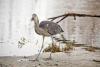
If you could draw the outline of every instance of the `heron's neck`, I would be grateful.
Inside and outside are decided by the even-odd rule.
[[[33,27],[38,28],[39,28],[39,19],[37,18],[34,19],[35,26]]]
[[[41,35],[40,32],[39,22],[38,18],[35,18],[34,21],[35,24],[34,25],[35,31],[36,33]]]

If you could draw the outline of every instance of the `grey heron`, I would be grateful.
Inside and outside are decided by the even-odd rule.
[[[52,46],[53,44],[53,40],[52,36],[57,34],[61,34],[59,33],[64,32],[60,26],[59,24],[58,26],[58,24],[51,21],[41,21],[39,24],[39,20],[37,15],[36,14],[32,14],[31,22],[32,21],[34,21],[34,28],[36,33],[43,36],[43,40],[41,48],[39,54],[38,54],[36,59],[38,59],[39,56],[43,48],[44,40],[45,36],[48,36],[46,37],[51,36],[52,40]],[[50,57],[51,59],[51,54]]]

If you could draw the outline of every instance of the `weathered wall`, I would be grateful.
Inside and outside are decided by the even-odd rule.
[[[28,26],[30,22],[31,24],[30,20],[32,13],[35,7],[35,1],[33,0],[0,0],[0,43],[1,41],[0,46],[0,53],[1,57],[3,55],[32,55],[34,51],[32,47],[33,46],[29,46],[30,44],[21,49],[18,48],[18,41],[19,41],[21,37],[25,37],[27,39],[31,37],[30,35],[29,37],[30,30],[29,32],[29,28]]]
[[[41,48],[42,38],[42,37],[36,34],[34,30],[34,23],[33,23],[30,21],[32,16],[32,13],[37,13],[39,16],[39,18],[42,17],[44,17],[42,13],[44,13],[44,9],[41,8],[45,7],[40,5],[44,5],[43,4],[42,0],[0,0],[0,10],[1,8],[0,13],[0,56],[11,56],[15,55],[19,56],[28,55],[33,55],[37,53],[38,53],[39,49]],[[25,44],[22,48],[18,48],[19,43],[18,42],[22,40],[20,39],[24,37],[26,39],[26,43]],[[48,39],[46,38],[45,42],[46,44],[50,43],[50,39],[48,37]],[[41,18],[42,19],[44,18]]]
[[[42,41],[41,36],[37,35],[34,31],[33,24],[30,20],[32,13],[37,13],[40,19],[41,20],[42,20],[55,16],[70,12],[80,13],[93,14],[99,14],[100,16],[100,0],[0,0],[0,56],[15,55],[32,55],[37,53],[41,46],[42,45],[40,45]],[[77,17],[77,18],[75,21],[73,17],[68,17],[60,23],[59,24],[61,25],[65,32],[63,33],[67,40],[68,39],[74,40],[78,43],[86,44],[95,46],[100,47],[100,27],[100,22],[99,24],[100,19],[98,18],[92,18],[88,17],[84,18]],[[24,45],[20,50],[18,47],[18,41],[19,41],[21,37],[25,37],[29,42]],[[49,42],[50,44],[50,38],[46,38],[45,43],[46,46]]]
[[[100,22],[99,24],[100,19],[98,18],[85,17],[85,18],[83,17],[79,18],[81,17],[77,17],[77,18],[75,21],[73,17],[69,17],[67,18],[63,21],[61,22],[63,23],[60,23],[64,30],[65,31],[64,34],[68,40],[69,39],[74,40],[78,43],[86,44],[96,46],[100,47],[99,45],[100,43],[100,38],[99,33],[100,31],[99,32],[100,27],[99,29]],[[97,15],[99,14],[100,16],[100,1],[98,0],[70,0],[72,1],[68,0],[58,0],[60,1],[56,0],[45,0],[50,3],[47,4],[48,9],[47,7],[47,9],[46,16],[51,17],[51,16],[55,16],[66,13],[71,12],[78,13],[93,14],[97,14]]]

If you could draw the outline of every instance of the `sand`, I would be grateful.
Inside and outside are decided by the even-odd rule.
[[[16,56],[12,56],[0,57],[0,67],[100,67],[100,50],[96,50],[95,52],[90,52],[83,49],[82,48],[84,47],[75,47],[74,50],[72,50],[68,52],[65,53],[63,52],[52,53],[52,60],[46,59],[48,58],[50,53],[46,52],[47,53],[42,53],[39,59],[39,61],[34,61],[34,60],[36,56],[37,55],[33,56],[22,56],[18,57]]]

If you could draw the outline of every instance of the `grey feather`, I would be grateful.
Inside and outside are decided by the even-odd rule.
[[[58,24],[51,21],[42,21],[39,25],[39,27],[45,30],[50,34],[53,35],[58,34],[65,31],[62,30],[62,29]]]
[[[31,20],[32,22],[33,20],[35,24],[34,29],[35,27],[35,32],[38,34],[43,36],[43,40],[41,49],[36,59],[38,59],[39,56],[43,48],[44,43],[43,45],[44,41],[44,37],[47,36],[51,36],[52,40],[52,44],[53,44],[53,40],[52,35],[54,35],[58,34],[62,32],[64,32],[60,26],[59,24],[58,26],[58,24],[51,21],[42,21],[39,25],[39,20],[37,15],[35,14],[33,14]],[[51,58],[51,53],[50,56]]]

